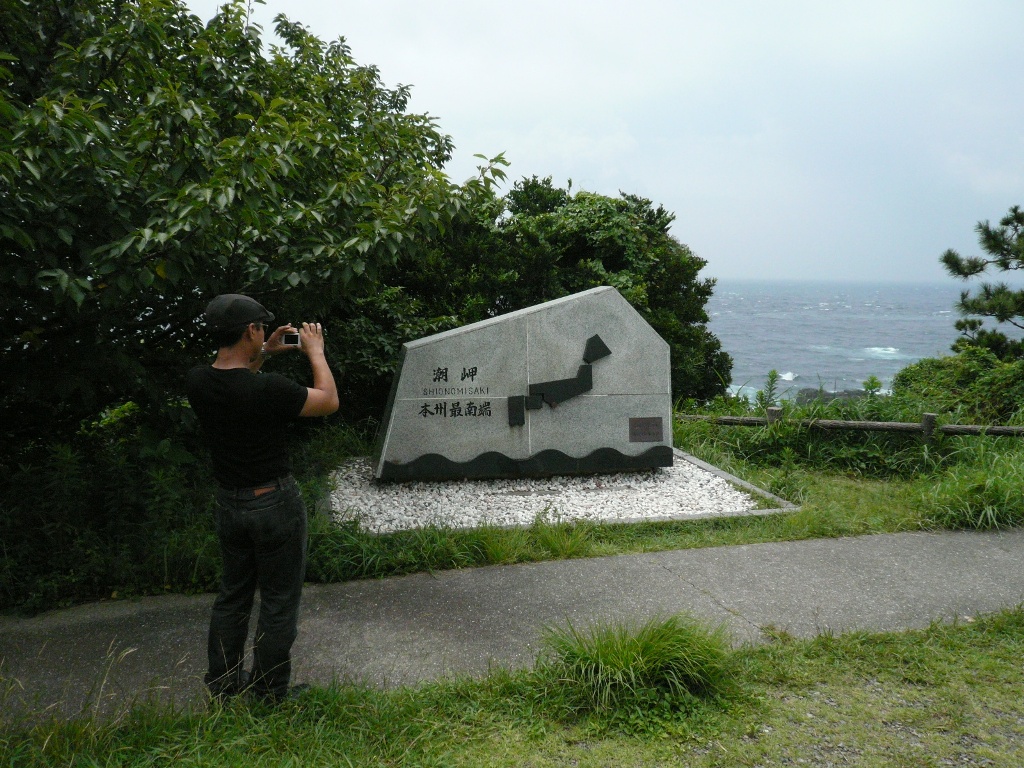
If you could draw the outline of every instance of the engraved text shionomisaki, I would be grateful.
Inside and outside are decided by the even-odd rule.
[[[492,415],[491,401],[478,399],[490,395],[490,387],[477,383],[479,372],[478,366],[441,366],[431,369],[431,384],[422,388],[422,398],[433,398],[472,397],[477,399],[467,400],[448,400],[423,403],[418,412],[422,418],[439,417],[443,418],[488,417]]]

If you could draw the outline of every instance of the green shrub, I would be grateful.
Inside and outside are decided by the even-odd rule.
[[[901,370],[893,379],[893,399],[903,408],[954,415],[962,423],[989,424],[1003,424],[1017,418],[1024,408],[1024,360],[1002,362],[989,350],[977,347],[967,347],[955,356],[924,359]]]
[[[938,413],[940,422],[986,425],[1024,422],[1024,360],[1002,362],[986,349],[970,348],[955,356],[922,360],[904,369],[894,378],[893,391],[888,397],[874,394],[852,399],[829,399],[824,392],[818,399],[780,400],[783,419],[762,427],[727,427],[699,422],[681,422],[675,426],[676,444],[726,466],[732,458],[781,472],[781,485],[775,491],[782,494],[796,467],[874,478],[909,478],[936,471],[963,460],[960,441],[937,434],[927,443],[918,432],[825,430],[809,427],[800,422],[819,420],[901,422],[920,423],[925,413]],[[775,378],[770,371],[766,388],[752,401],[736,397],[717,398],[698,412],[712,416],[733,415],[763,416],[765,408],[776,401]],[[680,410],[696,410],[693,401],[679,403]]]
[[[192,591],[207,589],[216,583],[216,549],[210,508],[212,481],[205,463],[173,439],[157,439],[133,416],[105,424],[92,424],[77,435],[75,440],[25,450],[9,473],[9,482],[0,497],[0,536],[4,543],[5,568],[0,574],[0,606],[37,610],[117,593],[146,593],[165,590]]]
[[[969,406],[977,414],[980,423],[1024,423],[1024,358],[1007,363],[1003,363],[980,378],[973,390]]]
[[[683,422],[677,425],[675,436],[678,445],[685,450],[693,450],[721,464],[727,464],[729,456],[762,467],[781,470],[783,478],[790,478],[796,468],[810,468],[874,478],[905,478],[933,468],[945,451],[941,438],[928,448],[919,435],[911,433],[823,430],[809,427],[800,423],[820,419],[859,421],[920,421],[921,413],[909,413],[901,402],[889,397],[864,397],[851,400],[815,400],[802,405],[788,400],[781,401],[783,419],[761,427],[729,427],[699,422]],[[701,411],[714,415],[763,415],[762,406],[769,400],[767,394],[754,403],[738,398],[719,399]]]
[[[113,595],[213,591],[219,583],[220,559],[212,512],[214,485],[206,455],[193,433],[184,428],[172,437],[156,438],[134,409],[120,409],[116,418],[109,414],[85,426],[73,441],[38,447],[23,453],[0,496],[0,536],[3,557],[0,569],[0,607],[34,611]],[[326,493],[328,472],[353,453],[366,453],[364,434],[342,426],[319,426],[296,430],[292,463],[308,506],[313,509]]]

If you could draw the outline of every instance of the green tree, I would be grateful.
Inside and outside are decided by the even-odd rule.
[[[470,215],[462,216],[438,242],[433,251],[414,264],[400,264],[402,285],[437,317],[450,316],[461,322],[476,321],[601,285],[614,285],[671,346],[673,395],[705,401],[726,391],[731,378],[731,360],[706,325],[708,318],[704,308],[713,291],[714,280],[698,277],[706,263],[668,233],[674,215],[646,199],[625,193],[616,198],[584,191],[575,192],[555,187],[550,177],[518,180],[504,197],[478,201]]]
[[[7,340],[0,348],[4,381],[2,441],[9,446],[37,434],[73,429],[82,418],[118,402],[159,403],[175,390],[186,362],[205,349],[195,325],[206,301],[218,292],[247,291],[279,309],[282,320],[326,315],[327,309],[358,293],[400,257],[421,248],[473,197],[475,187],[453,187],[441,171],[452,144],[429,116],[406,113],[409,90],[384,88],[374,67],[356,65],[343,39],[327,45],[281,15],[274,22],[284,45],[263,56],[259,28],[247,23],[244,1],[234,0],[205,25],[178,0],[0,0],[0,316]]]
[[[941,256],[941,262],[951,275],[965,280],[986,274],[990,268],[1004,273],[1024,269],[1024,211],[1018,206],[1012,206],[996,228],[987,221],[979,222],[976,227],[980,245],[986,256],[963,257],[951,248]],[[973,296],[969,291],[963,291],[957,307],[961,314],[993,318],[997,321],[1024,330],[1024,289],[1014,289],[1005,283],[992,284],[984,283]],[[953,347],[954,351],[973,346],[989,349],[1003,360],[1024,358],[1024,343],[1011,339],[1000,331],[983,328],[983,320],[965,317],[957,321],[956,328],[963,334]]]

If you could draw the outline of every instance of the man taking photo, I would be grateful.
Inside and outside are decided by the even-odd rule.
[[[211,301],[203,315],[219,351],[212,365],[194,367],[185,377],[189,401],[200,422],[211,454],[213,474],[218,486],[216,494],[216,523],[223,563],[221,586],[213,607],[208,640],[208,671],[204,680],[212,695],[219,698],[251,690],[256,696],[273,702],[287,698],[291,673],[291,648],[297,634],[298,612],[306,566],[307,519],[305,506],[291,471],[286,438],[287,425],[296,418],[326,416],[339,409],[336,383],[325,357],[323,331],[319,322],[279,326],[267,336],[267,326],[275,316],[248,295],[224,294]],[[304,387],[282,375],[259,372],[266,358],[297,349],[306,355],[312,368],[313,387]],[[243,667],[249,619],[257,587],[260,593],[260,609],[254,642],[252,671],[248,675]],[[299,336],[298,346],[284,344],[285,334]]]

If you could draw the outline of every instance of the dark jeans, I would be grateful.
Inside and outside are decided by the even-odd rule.
[[[257,695],[279,698],[287,693],[291,670],[290,650],[297,634],[298,611],[305,572],[307,544],[307,522],[305,506],[294,480],[289,480],[279,489],[259,496],[222,489],[217,491],[216,522],[223,562],[223,572],[220,590],[213,607],[208,642],[209,670],[205,680],[212,694],[219,695],[239,693],[249,683]],[[251,676],[244,675],[243,662],[250,615],[257,586],[260,592],[260,608],[253,648],[253,667]]]

